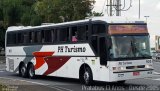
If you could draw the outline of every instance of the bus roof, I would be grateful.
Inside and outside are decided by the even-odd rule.
[[[70,24],[70,25],[74,24],[79,23],[87,22],[91,20],[92,21],[102,21],[108,23],[146,23],[144,21],[137,19],[125,17],[118,17],[120,16],[116,17],[110,17],[102,16],[104,17],[100,16],[102,17],[91,17],[87,19],[75,21],[66,22],[60,23],[45,23],[44,25],[38,26],[14,26],[8,27],[7,32],[9,31],[13,31],[17,30],[15,31],[21,30],[34,29],[39,28],[52,27],[57,26]]]

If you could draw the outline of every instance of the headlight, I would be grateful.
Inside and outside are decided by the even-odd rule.
[[[144,68],[153,68],[152,65],[153,64],[149,64],[144,66],[146,67]]]
[[[113,71],[115,71],[126,70],[126,67],[113,67]]]

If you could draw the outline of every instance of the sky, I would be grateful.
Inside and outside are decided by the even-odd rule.
[[[141,6],[141,15],[140,17],[141,19],[146,21],[146,17],[143,16],[150,16],[147,19],[147,23],[149,34],[150,32],[150,37],[151,47],[155,47],[155,35],[159,35],[160,37],[160,0],[140,0],[141,4],[140,2]],[[132,0],[132,7],[127,11],[123,11],[121,14],[121,16],[130,17],[137,18],[138,20],[139,16],[139,13],[138,15],[139,9],[139,0]],[[106,11],[106,7],[104,8],[103,9],[104,4],[108,4],[104,2],[108,0],[96,0],[96,3],[95,3],[93,11],[100,12],[104,11],[103,12],[106,17],[108,15]],[[121,2],[126,1],[126,9],[130,4],[130,0],[120,0],[123,1]]]

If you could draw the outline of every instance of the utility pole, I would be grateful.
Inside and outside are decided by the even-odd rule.
[[[108,7],[109,7],[109,16],[113,16],[113,7],[117,8],[115,9],[116,11],[116,16],[120,16],[121,14],[121,0],[115,0],[116,2],[116,4],[114,4],[113,0],[109,0],[109,5],[105,5]]]
[[[139,0],[139,18],[140,20],[140,15],[141,11],[140,10],[141,10],[140,7],[141,9],[140,4],[140,0]]]
[[[112,16],[112,0],[110,0],[110,16]]]
[[[121,9],[120,11],[121,7],[121,0],[116,0],[116,9],[117,7],[116,12],[116,16],[120,16],[121,14]]]

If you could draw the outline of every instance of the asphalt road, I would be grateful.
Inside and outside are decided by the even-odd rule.
[[[93,86],[85,86],[80,84],[79,80],[71,79],[60,78],[54,77],[49,77],[39,76],[35,79],[31,79],[23,78],[19,77],[18,75],[13,73],[7,72],[5,70],[1,70],[0,73],[0,83],[5,84],[9,84],[10,88],[14,88],[17,89],[13,91],[90,91],[88,90],[96,91],[94,90],[102,91],[107,90],[109,91],[114,90],[118,90],[118,91],[122,90],[131,91],[135,90],[139,91],[150,90],[150,91],[152,90],[156,91],[155,90],[159,91],[160,89],[160,73],[159,75],[160,67],[160,62],[154,62],[155,70],[156,71],[157,71],[152,78],[137,79],[133,80],[127,80],[125,84],[109,83],[96,82]],[[2,66],[5,64],[1,65],[0,64],[0,69],[1,69],[6,66]]]

